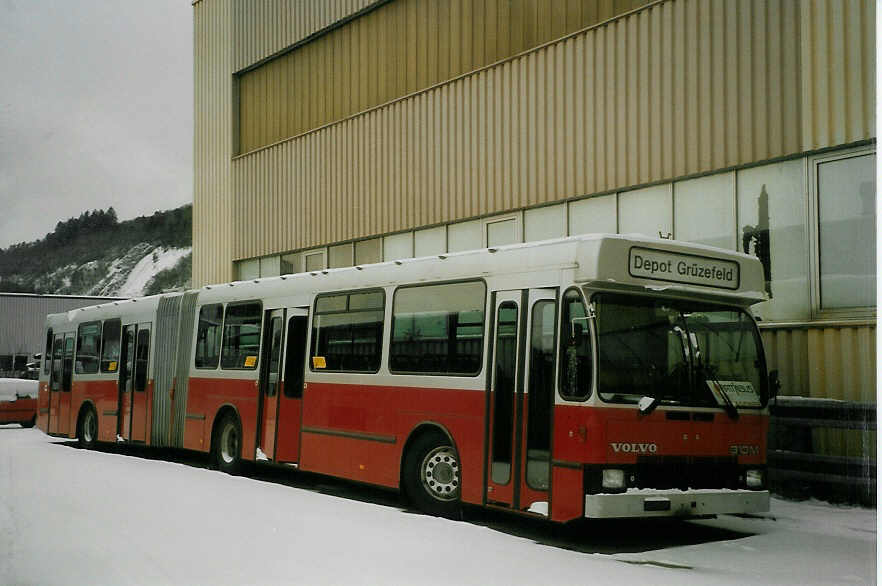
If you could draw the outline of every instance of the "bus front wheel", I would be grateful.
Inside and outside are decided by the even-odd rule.
[[[215,431],[213,442],[214,461],[218,469],[229,474],[237,474],[239,470],[241,461],[241,430],[238,419],[233,413],[226,413],[219,423]]]
[[[455,449],[448,438],[439,433],[429,433],[417,438],[406,454],[404,464],[403,484],[406,493],[416,507],[428,514],[450,518],[457,518],[460,508],[460,483],[461,473],[459,459]]]

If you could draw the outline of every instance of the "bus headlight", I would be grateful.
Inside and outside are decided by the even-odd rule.
[[[606,489],[624,490],[625,486],[625,478],[624,471],[620,469],[602,469],[602,487]]]
[[[762,488],[764,484],[764,474],[762,470],[758,469],[747,469],[745,475],[745,480],[747,488]]]

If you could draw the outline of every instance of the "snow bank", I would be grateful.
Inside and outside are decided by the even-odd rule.
[[[0,401],[14,401],[18,398],[37,398],[39,385],[39,381],[33,380],[6,378],[0,378]]]

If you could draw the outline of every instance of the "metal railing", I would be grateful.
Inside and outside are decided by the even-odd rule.
[[[768,452],[769,482],[772,492],[791,497],[814,497],[830,501],[855,503],[870,506],[876,506],[876,456],[875,451],[876,405],[826,399],[780,396],[769,403],[771,413]]]

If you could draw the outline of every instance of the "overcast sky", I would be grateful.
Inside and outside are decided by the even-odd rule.
[[[121,220],[163,209],[170,209],[192,201],[192,9],[190,0],[0,0],[0,247],[44,237],[60,221],[90,209],[114,207]]]

